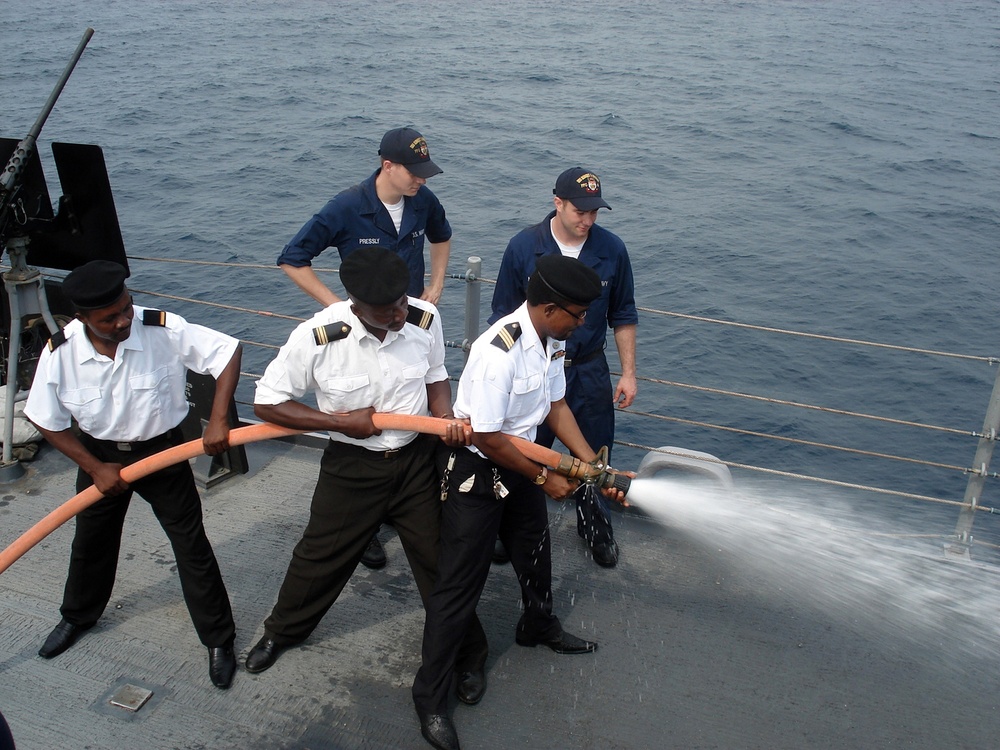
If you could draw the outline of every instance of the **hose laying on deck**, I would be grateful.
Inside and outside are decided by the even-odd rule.
[[[96,487],[91,486],[68,500],[38,522],[0,553],[0,575],[29,550],[67,521],[103,497]],[[202,439],[196,439],[160,452],[123,468],[120,473],[123,480],[130,483],[167,467],[198,456],[204,452]],[[406,430],[441,436],[446,434],[447,426],[455,420],[411,415],[375,413],[371,419],[379,430]],[[283,427],[266,422],[230,430],[229,445],[234,446],[275,438],[299,434],[306,430]],[[539,463],[554,467],[558,465],[561,456],[558,452],[523,439],[507,436],[523,455]]]

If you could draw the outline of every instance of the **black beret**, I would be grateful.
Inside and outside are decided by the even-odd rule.
[[[536,274],[545,286],[554,293],[571,303],[579,305],[588,305],[601,295],[602,288],[600,278],[594,270],[577,259],[557,253],[540,256],[536,261]]]
[[[367,246],[350,253],[340,267],[341,281],[349,295],[357,301],[373,305],[386,305],[396,302],[405,294],[409,284],[409,270],[405,261],[396,253],[381,246]]]
[[[125,289],[125,280],[129,275],[127,269],[117,262],[106,260],[93,260],[72,270],[63,280],[62,289],[67,298],[79,309],[84,310],[100,309],[114,304],[122,295]]]

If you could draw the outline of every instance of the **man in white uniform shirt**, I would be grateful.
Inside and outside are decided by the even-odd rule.
[[[376,246],[359,249],[344,260],[339,273],[350,300],[335,302],[295,329],[258,382],[255,398],[256,416],[273,423],[299,429],[328,431],[330,438],[323,456],[306,529],[296,547],[271,614],[264,622],[264,635],[247,656],[246,669],[254,674],[270,668],[284,649],[306,640],[335,601],[355,570],[374,532],[383,521],[391,522],[399,536],[424,603],[429,596],[437,570],[440,510],[439,479],[433,462],[438,439],[410,431],[376,429],[371,419],[374,412],[453,418],[450,387],[444,363],[444,338],[435,305],[406,295],[409,276],[406,263],[393,251]],[[473,680],[486,660],[486,635],[473,612],[459,664],[458,698],[468,703],[477,703],[486,687]],[[461,423],[455,421],[446,441],[455,446],[468,444]],[[295,400],[313,391],[318,409]]]
[[[580,485],[523,456],[505,436],[534,440],[538,426],[544,422],[574,456],[588,463],[596,458],[565,401],[566,380],[564,372],[565,340],[585,319],[588,306],[601,295],[600,277],[581,261],[560,254],[541,256],[527,285],[527,302],[495,323],[474,342],[461,377],[454,410],[458,418],[468,417],[474,430],[471,447],[456,449],[448,461],[445,480],[447,499],[442,508],[439,578],[427,603],[421,666],[411,690],[424,738],[439,750],[459,750],[457,733],[447,711],[448,688],[460,646],[454,634],[466,632],[489,573],[496,538],[507,548],[521,588],[523,611],[515,631],[516,644],[528,647],[543,645],[560,654],[592,653],[598,645],[565,632],[552,610],[551,551],[545,495],[564,499]],[[609,498],[622,502],[624,496],[616,490],[604,491]]]
[[[189,410],[185,392],[187,369],[214,376],[217,380],[211,415],[203,437],[206,454],[215,455],[229,449],[228,409],[239,378],[241,348],[237,340],[169,313],[134,306],[125,284],[127,269],[112,261],[92,261],[72,271],[63,282],[63,291],[77,309],[76,318],[54,336],[41,356],[24,412],[50,443],[78,464],[77,492],[94,485],[106,496],[78,515],[60,621],[38,653],[48,659],[65,651],[99,619],[111,596],[115,578],[123,524],[133,490],[148,502],[172,544],[185,601],[200,639],[208,649],[210,678],[218,688],[229,688],[236,667],[233,649],[235,630],[229,598],[217,562],[203,525],[201,504],[189,463],[182,462],[129,484],[120,477],[121,468],[184,441],[179,426]],[[79,435],[72,428],[73,419],[79,424]]]

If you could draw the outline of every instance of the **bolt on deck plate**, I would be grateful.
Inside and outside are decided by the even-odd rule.
[[[130,684],[125,684],[116,690],[109,699],[109,703],[114,706],[125,709],[132,712],[137,712],[153,695],[153,691]]]

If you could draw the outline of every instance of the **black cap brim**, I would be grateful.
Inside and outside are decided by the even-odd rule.
[[[593,196],[595,197],[565,198],[561,199],[569,202],[580,211],[590,211],[595,209],[604,208],[612,210],[609,204],[604,201],[601,197]]]
[[[403,166],[414,175],[423,179],[427,179],[443,172],[433,161],[429,160],[410,164],[404,164]]]

